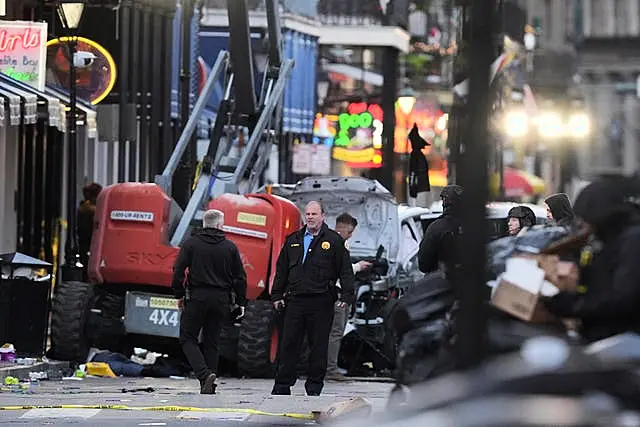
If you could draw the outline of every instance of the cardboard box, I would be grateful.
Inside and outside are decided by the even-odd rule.
[[[554,318],[542,305],[540,301],[541,293],[533,293],[519,286],[504,280],[500,280],[492,297],[491,301],[494,306],[511,315],[524,321],[535,323],[546,323]]]
[[[559,257],[555,255],[526,254],[520,254],[515,257],[520,257],[526,259],[535,260],[538,266],[543,270],[545,274],[544,278],[550,282],[555,284],[558,279],[558,269]]]
[[[546,272],[538,266],[538,260],[524,257],[514,257],[507,260],[506,271],[500,278],[493,293],[491,301],[494,306],[507,313],[524,321],[537,323],[550,321],[554,318],[544,308],[540,301],[541,294],[550,296],[558,292],[557,288],[545,280]]]

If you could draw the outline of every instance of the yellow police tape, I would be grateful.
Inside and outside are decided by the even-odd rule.
[[[198,412],[221,413],[240,413],[250,415],[257,415],[279,417],[285,417],[297,419],[312,420],[316,418],[311,414],[287,413],[273,413],[254,409],[232,408],[205,408],[193,407],[171,406],[159,406],[135,407],[124,405],[17,405],[15,406],[0,406],[0,411],[22,410],[43,409],[103,409],[127,411],[156,411],[179,412]]]

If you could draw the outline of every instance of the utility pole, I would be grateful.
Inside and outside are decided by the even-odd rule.
[[[484,309],[486,224],[486,203],[488,196],[488,155],[490,147],[489,134],[490,96],[489,86],[490,68],[494,53],[494,35],[492,22],[495,15],[495,0],[475,0],[471,3],[470,44],[468,52],[469,66],[469,94],[467,104],[468,120],[463,130],[464,134],[460,157],[460,167],[456,170],[464,190],[462,211],[465,215],[462,219],[465,250],[463,272],[453,276],[454,289],[461,289],[460,302],[458,339],[456,343],[456,353],[458,365],[461,369],[469,369],[478,365],[483,359],[485,350],[486,314]]]

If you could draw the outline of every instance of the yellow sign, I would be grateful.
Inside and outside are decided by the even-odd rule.
[[[237,216],[237,222],[242,223],[255,225],[260,226],[266,226],[266,216],[264,215],[254,214],[242,212],[239,212]]]
[[[376,152],[374,148],[370,147],[369,148],[354,150],[356,149],[349,149],[341,147],[334,147],[333,154],[333,158],[340,161],[350,162],[357,163],[362,163],[366,162],[371,161],[374,156]]]
[[[152,308],[178,309],[178,300],[170,298],[151,297],[149,305]]]
[[[100,103],[112,90],[116,81],[116,64],[112,56],[103,46],[92,40],[82,37],[73,37],[77,43],[77,50],[74,60],[76,74],[78,97],[88,101],[93,105]],[[66,51],[69,37],[62,37],[49,40],[46,44],[47,48],[47,83],[57,87],[65,88],[69,86],[69,70],[70,66]]]
[[[330,243],[326,241],[324,243],[323,241],[321,245],[322,249],[327,250],[330,248]]]

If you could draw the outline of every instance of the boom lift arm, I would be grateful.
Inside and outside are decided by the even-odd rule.
[[[283,97],[286,83],[294,67],[294,60],[282,60],[282,53],[279,15],[277,0],[267,0],[267,21],[270,46],[267,67],[258,105],[256,103],[249,22],[245,0],[227,0],[230,34],[230,54],[225,51],[220,52],[211,73],[162,175],[156,176],[156,183],[169,194],[172,177],[187,146],[192,139],[192,135],[219,78],[225,76],[224,95],[218,109],[206,155],[202,163],[201,174],[185,210],[170,240],[171,245],[178,246],[182,243],[193,221],[200,216],[202,207],[210,197],[215,198],[223,193],[240,193],[240,184],[250,167],[249,181],[245,191],[252,192],[258,188],[259,180],[266,168],[273,141],[279,136],[280,130]],[[234,137],[246,129],[249,134],[249,142],[238,155],[231,155]]]

